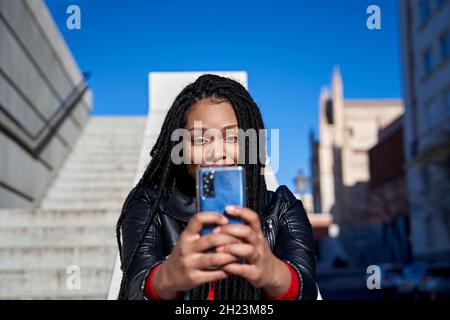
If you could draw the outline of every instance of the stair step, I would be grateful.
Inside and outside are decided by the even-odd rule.
[[[118,129],[109,129],[107,130],[102,130],[101,132],[97,131],[88,130],[84,131],[82,135],[78,141],[78,143],[89,142],[94,141],[92,142],[97,142],[113,143],[124,142],[128,143],[132,143],[133,145],[137,145],[141,134],[143,133],[142,130],[136,130],[129,132],[125,131],[125,132]],[[99,143],[99,147],[103,144]]]
[[[106,162],[102,161],[106,158],[108,159],[108,163],[112,162],[114,163],[121,164],[119,163],[126,164],[135,163],[139,154],[138,150],[131,152],[126,151],[126,155],[123,150],[103,152],[85,150],[78,153],[79,154],[74,154],[67,159],[66,164],[68,163],[72,164],[80,161],[83,163],[89,160],[90,163],[101,164]]]
[[[26,269],[31,266],[42,269],[49,268],[66,268],[70,265],[75,265],[91,267],[113,266],[118,249],[117,244],[111,245],[96,245],[62,246],[36,246],[5,248],[0,248],[0,270],[8,270]]]
[[[81,140],[74,146],[74,150],[80,150],[80,152],[86,152],[89,154],[107,154],[118,153],[122,152],[124,154],[132,154],[139,151],[142,144],[137,141],[139,139],[129,140],[116,140],[110,141],[103,139],[94,140],[90,139],[85,141]]]
[[[85,129],[86,131],[93,132],[103,131],[104,130],[109,131],[109,134],[111,134],[111,129],[116,129],[121,131],[119,132],[126,132],[130,131],[130,132],[143,130],[145,126],[145,121],[144,119],[144,123],[138,122],[134,122],[125,123],[127,122],[117,123],[105,123],[97,122],[92,124],[88,124]]]
[[[125,199],[128,193],[122,193],[122,195],[117,195],[116,197],[112,197],[107,194],[101,195],[95,194],[85,195],[87,196],[71,197],[70,194],[63,197],[59,197],[57,198],[53,197],[49,197],[42,201],[42,203],[47,202],[56,202],[67,203],[65,202],[74,203],[78,202],[83,203],[93,203],[97,202],[101,203],[105,202],[118,203],[122,203]]]
[[[137,165],[133,163],[127,162],[114,162],[114,161],[102,163],[100,162],[89,162],[81,162],[67,163],[60,173],[60,176],[62,176],[67,172],[72,173],[87,173],[91,174],[100,173],[107,173],[113,175],[122,172],[129,174],[136,173],[137,169]]]
[[[101,188],[93,189],[93,188],[73,190],[65,188],[53,188],[46,196],[46,200],[53,199],[78,199],[82,200],[88,198],[97,197],[123,198],[130,192],[130,188],[117,188],[99,189]]]
[[[121,211],[122,206],[125,199],[122,201],[110,201],[112,200],[106,201],[89,202],[71,201],[67,201],[43,200],[41,206],[42,208],[47,209],[81,209],[86,210],[109,209]]]
[[[135,179],[113,179],[106,177],[103,179],[98,179],[82,180],[72,179],[72,181],[66,181],[64,182],[60,181],[56,181],[52,186],[52,188],[59,189],[77,190],[91,189],[95,190],[100,189],[106,190],[109,188],[114,188],[127,189],[131,190],[134,185],[130,182]]]
[[[97,123],[93,125],[88,125],[85,129],[85,131],[91,134],[94,133],[103,133],[110,136],[114,135],[118,135],[117,134],[116,132],[120,132],[122,134],[132,133],[136,133],[143,130],[144,129],[142,125],[138,124],[129,123],[129,124],[125,123],[113,124],[103,124]]]
[[[25,209],[4,209],[0,211],[0,227],[22,227],[31,226],[35,227],[48,226],[72,226],[76,227],[81,226],[90,226],[113,225],[115,224],[120,214],[120,211],[103,209],[91,210],[76,210],[72,209],[66,210],[45,210],[39,209],[35,210]]]
[[[106,157],[102,159],[96,159],[90,158],[71,160],[67,161],[66,165],[61,168],[60,174],[65,172],[67,167],[76,167],[82,170],[85,168],[93,167],[98,168],[102,168],[102,166],[105,168],[118,166],[122,166],[128,170],[134,170],[137,168],[137,164],[138,156],[131,159],[120,159],[113,157]],[[110,171],[114,172],[115,168],[111,168]]]
[[[109,188],[131,189],[133,187],[134,177],[129,176],[121,177],[112,177],[104,175],[98,175],[95,177],[77,177],[75,176],[67,177],[64,182],[60,181],[55,181],[47,193],[48,195],[54,189],[66,189],[73,190],[78,188],[79,189],[86,187],[87,189],[92,188],[108,189]]]
[[[105,171],[91,172],[71,170],[68,170],[61,173],[55,182],[62,181],[60,182],[65,182],[67,178],[69,180],[73,178],[78,178],[81,180],[96,180],[97,177],[102,178],[110,178],[110,180],[118,180],[129,179],[133,180],[136,175],[136,171],[116,170],[112,170],[109,172]]]
[[[123,143],[119,144],[118,143],[112,144],[105,143],[89,141],[90,142],[77,145],[74,149],[80,150],[80,153],[86,154],[88,156],[105,155],[109,156],[124,155],[132,155],[140,152],[141,145],[131,145],[127,143]],[[72,154],[73,158],[77,154]]]
[[[35,246],[39,247],[44,246],[67,246],[71,245],[75,246],[80,245],[115,245],[115,227],[113,223],[108,226],[64,226],[43,226],[37,227],[33,226],[27,227],[0,227],[0,248],[28,247]]]
[[[60,293],[56,296],[48,295],[39,294],[38,296],[34,295],[25,294],[21,295],[9,294],[0,298],[0,299],[5,300],[40,300],[38,301],[45,300],[101,300],[105,300],[105,294],[101,291],[96,292],[92,291],[87,294],[79,293],[81,294],[74,294],[68,295]]]
[[[111,172],[88,172],[66,171],[61,173],[57,180],[61,180],[61,182],[72,182],[73,180],[86,182],[89,181],[102,179],[114,183],[115,180],[119,180],[130,181],[134,180],[136,173],[128,171],[120,171],[116,170]]]
[[[58,190],[52,190],[50,194],[46,196],[46,201],[56,201],[85,202],[83,203],[101,201],[111,199],[114,201],[124,201],[128,193],[127,191],[115,192],[106,192],[96,191],[95,193],[83,192],[58,192]]]
[[[32,297],[38,298],[44,296],[55,297],[56,299],[59,295],[73,297],[88,295],[96,295],[102,292],[107,292],[110,279],[112,272],[112,268],[84,268],[80,270],[80,280],[81,288],[78,290],[74,289],[70,290],[67,286],[67,281],[71,274],[66,273],[66,269],[48,270],[44,272],[39,269],[31,269],[19,271],[0,271],[0,283],[3,283],[0,287],[0,299],[8,298],[12,292],[17,296],[33,298]]]
[[[105,123],[107,122],[102,122],[96,121],[98,122],[88,124],[86,128],[87,131],[91,132],[91,131],[95,132],[106,131],[110,134],[111,134],[111,129],[116,129],[121,131],[119,132],[135,132],[139,130],[142,130],[145,124],[145,120],[142,122],[134,120],[128,122],[124,121]]]

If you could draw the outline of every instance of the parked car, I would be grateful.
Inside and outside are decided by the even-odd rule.
[[[381,289],[389,290],[391,289],[395,289],[396,286],[398,282],[401,279],[403,266],[399,264],[386,263],[380,265],[381,273]]]
[[[442,264],[438,265],[433,265],[428,267],[425,275],[421,279],[418,285],[418,291],[421,298],[429,299],[433,300],[437,299],[450,298],[450,265],[446,264]]]
[[[391,263],[382,263],[377,265],[380,269],[380,290],[374,290],[372,294],[379,295],[381,299],[389,298],[396,293],[396,288],[397,284],[401,279],[402,275],[403,265],[399,264]],[[366,275],[366,282],[367,280],[369,275]]]
[[[406,266],[403,268],[401,277],[398,281],[396,285],[396,290],[400,297],[401,298],[407,298],[418,299],[418,287],[420,282],[427,272],[428,266],[423,263],[415,263]]]

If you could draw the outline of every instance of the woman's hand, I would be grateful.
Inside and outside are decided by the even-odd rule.
[[[204,253],[208,249],[240,242],[239,239],[227,234],[223,234],[211,233],[201,237],[200,232],[204,225],[212,224],[216,224],[220,226],[227,224],[228,219],[222,215],[214,212],[201,212],[194,215],[189,222],[185,229],[181,234],[171,254],[166,261],[161,264],[155,272],[152,279],[153,287],[159,297],[163,299],[173,299],[179,291],[185,291],[193,288],[203,283],[220,280],[227,277],[227,272],[219,268],[226,264],[236,261],[236,257],[229,253],[224,252],[218,253]],[[215,270],[206,270],[212,267],[217,267],[220,269]]]
[[[218,226],[214,229],[214,233],[228,235],[241,239],[244,243],[228,243],[221,246],[217,247],[216,251],[220,253],[228,253],[240,258],[245,258],[247,263],[231,263],[222,267],[223,271],[240,276],[246,279],[255,287],[262,288],[271,296],[278,296],[283,294],[289,287],[291,280],[291,275],[288,267],[273,254],[264,236],[258,214],[251,209],[232,206],[227,206],[226,211],[228,214],[242,219],[245,224],[230,224]]]

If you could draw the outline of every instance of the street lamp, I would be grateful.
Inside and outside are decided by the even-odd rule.
[[[309,182],[309,178],[305,175],[303,174],[303,170],[299,170],[299,171],[295,179],[295,185],[297,190],[300,195],[302,202],[303,200],[303,196],[306,191],[308,187]]]

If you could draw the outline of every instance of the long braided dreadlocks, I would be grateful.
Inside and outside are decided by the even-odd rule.
[[[209,74],[201,75],[195,82],[185,87],[177,97],[166,115],[160,134],[150,153],[152,158],[143,175],[138,183],[129,194],[126,199],[116,226],[116,234],[122,265],[122,270],[125,275],[128,271],[138,249],[150,227],[156,213],[159,202],[164,194],[174,192],[175,182],[179,178],[179,165],[175,165],[171,160],[171,151],[178,141],[171,141],[171,136],[173,131],[184,126],[186,112],[190,106],[203,99],[226,100],[232,105],[238,122],[238,128],[244,130],[253,129],[259,132],[264,126],[260,112],[257,106],[246,89],[239,83],[231,79]],[[125,209],[137,190],[143,185],[157,188],[157,196],[144,227],[132,252],[126,254],[127,259],[124,259],[121,241],[121,227],[126,213]],[[246,189],[247,207],[260,214],[264,208],[267,190],[264,177],[261,173],[265,163],[265,139],[259,139],[257,150],[262,155],[255,164],[250,164],[246,161],[244,165],[246,174]],[[259,300],[261,295],[260,290],[253,287],[245,279],[232,275],[218,282],[215,289],[215,296],[221,300],[231,299],[236,300]],[[189,300],[206,300],[208,292],[208,284],[203,284],[189,291]],[[118,299],[123,299],[126,277],[123,276]],[[245,149],[245,159],[250,159],[250,148],[246,144]]]

